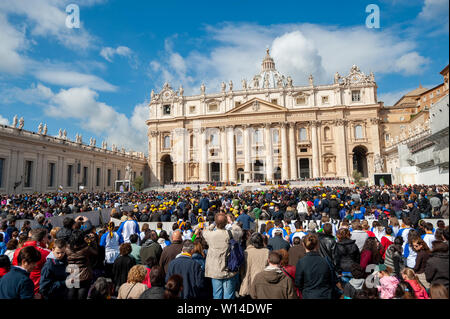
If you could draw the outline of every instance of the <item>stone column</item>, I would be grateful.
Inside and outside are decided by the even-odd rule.
[[[291,171],[290,179],[293,180],[298,179],[297,162],[295,136],[295,123],[289,123],[289,146],[290,166],[290,173]]]
[[[236,182],[236,173],[237,175],[236,168],[236,150],[234,136],[234,127],[232,126],[227,126],[227,136],[228,142],[227,140],[228,156],[228,176],[230,181],[235,182]]]
[[[229,180],[228,177],[228,155],[227,138],[227,134],[226,129],[223,125],[220,128],[220,139],[221,139],[220,143],[220,147],[222,154],[221,178],[222,182],[226,182]]]
[[[251,143],[249,138],[250,136],[249,132],[250,130],[250,126],[248,125],[243,125],[243,129],[244,149],[244,181],[246,182],[250,181],[251,174],[250,176],[251,164],[250,162],[251,158],[250,154],[251,148]]]
[[[208,167],[208,146],[206,142],[207,142],[207,132],[205,128],[200,128],[200,145],[199,143],[200,149],[200,156],[199,175],[200,181],[204,182],[209,180]]]
[[[269,182],[274,180],[273,159],[273,142],[271,129],[271,125],[270,123],[266,123],[264,127],[265,137],[265,141],[266,171],[266,178]]]
[[[370,132],[369,137],[370,135],[369,145],[371,145],[371,151],[369,148],[369,152],[371,155],[367,157],[368,178],[374,185],[374,173],[378,173],[375,170],[375,158],[382,155],[381,152],[380,142],[379,125],[381,120],[377,118],[371,118],[365,123],[371,123],[369,128]],[[384,171],[384,162],[382,166],[382,171]]]
[[[347,120],[340,119],[335,121],[335,140],[337,143],[335,148],[336,152],[336,172],[338,177],[345,177],[349,176],[347,161],[347,141],[346,136],[345,127]]]
[[[287,140],[286,123],[282,121],[281,126],[281,146],[282,160],[281,175],[281,179],[284,180],[288,180],[289,178],[289,166],[288,157]]]
[[[320,177],[320,161],[319,146],[318,141],[317,128],[320,124],[319,121],[311,121],[311,128],[312,156],[313,161],[312,159],[313,178]]]
[[[157,131],[151,131],[149,130],[150,141],[149,148],[149,163],[151,174],[150,182],[152,185],[159,184],[161,177],[160,171],[158,168],[158,164],[159,160],[158,155],[158,149],[159,132]],[[112,173],[112,183],[115,179],[114,174],[115,170],[113,170]]]
[[[178,128],[174,130],[174,142],[173,144],[174,156],[173,156],[175,164],[174,177],[174,181],[181,182],[185,181],[185,173],[186,151],[186,147],[187,145],[185,135],[186,137],[186,130],[183,128]]]

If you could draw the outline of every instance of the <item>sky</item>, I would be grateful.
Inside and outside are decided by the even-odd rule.
[[[40,122],[48,125],[48,135],[57,136],[59,129],[66,129],[68,138],[74,140],[77,133],[82,134],[85,144],[94,136],[99,147],[104,139],[110,148],[113,143],[120,148],[148,153],[146,120],[149,114],[148,104],[151,90],[159,92],[166,81],[175,89],[183,86],[185,95],[199,94],[201,83],[205,83],[207,94],[220,91],[220,83],[232,81],[239,85],[244,78],[249,80],[260,71],[260,65],[268,47],[280,72],[293,78],[294,85],[307,85],[309,74],[313,74],[316,84],[332,84],[335,71],[346,76],[354,63],[366,74],[374,73],[378,88],[378,100],[391,106],[404,94],[421,85],[430,88],[443,82],[440,72],[449,62],[449,0],[411,0],[285,1],[281,2],[261,0],[196,1],[50,0],[0,0],[0,124],[11,125],[14,116],[24,117],[25,129],[36,132]],[[68,28],[66,21],[73,13],[65,8],[74,3],[79,9],[79,28]],[[379,28],[369,28],[366,22],[373,12],[365,8],[374,3],[379,9]]]

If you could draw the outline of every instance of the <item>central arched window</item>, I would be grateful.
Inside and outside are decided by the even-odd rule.
[[[279,142],[279,132],[276,128],[274,131],[273,129],[273,144],[278,144]]]
[[[263,135],[261,130],[260,129],[256,129],[254,133],[254,140],[255,144],[262,144],[263,142]]]
[[[324,129],[324,137],[325,141],[327,141],[331,140],[331,131],[330,127],[326,126]]]
[[[217,146],[218,144],[218,134],[216,133],[211,133],[210,137],[210,141],[209,142],[211,146]]]
[[[171,148],[170,147],[170,137],[171,136],[168,135],[164,136],[163,145],[165,149]]]
[[[361,125],[357,125],[354,127],[355,133],[355,139],[362,139],[363,137],[363,129]]]
[[[236,145],[242,145],[243,141],[242,133],[239,130],[236,134]]]
[[[299,140],[302,141],[306,141],[307,139],[307,132],[306,128],[300,128],[299,131]]]

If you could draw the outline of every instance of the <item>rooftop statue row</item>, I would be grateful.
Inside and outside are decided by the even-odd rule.
[[[144,153],[140,152],[136,152],[132,150],[127,152],[123,146],[120,151],[114,143],[111,148],[111,151],[119,153],[126,155],[130,155],[143,158],[145,157]],[[23,130],[24,126],[24,119],[22,116],[19,120],[17,115],[15,115],[11,127],[19,130]],[[45,126],[42,122],[38,125],[37,134],[43,136],[47,136],[48,128],[46,123]],[[58,134],[55,138],[67,141],[72,142],[67,136],[66,128],[65,130],[59,129]],[[82,134],[77,133],[74,142],[77,144],[83,144]],[[89,141],[89,146],[97,149],[96,142],[96,138],[91,137]],[[101,149],[106,150],[108,145],[106,141],[102,141]]]
[[[274,61],[269,53],[269,49],[267,49],[265,59],[262,61],[260,73],[256,74],[250,82],[245,79],[241,80],[242,91],[252,90],[269,89],[291,89],[294,87],[291,75],[286,77],[278,71],[276,70]],[[374,84],[375,80],[373,72],[366,76],[357,65],[352,65],[349,74],[346,76],[341,76],[337,71],[335,74],[333,84],[345,87],[352,85],[367,84]],[[167,81],[159,94],[152,90],[151,93],[151,100],[155,101],[161,98],[165,100],[178,97],[182,97],[184,93],[184,89],[181,85],[178,91],[174,91]],[[311,73],[308,78],[308,84],[310,87],[314,87],[314,78]],[[200,87],[200,95],[206,95],[206,87],[203,82]],[[221,84],[221,92],[225,93],[227,88],[227,84],[223,81]],[[232,93],[234,87],[233,82],[230,80],[228,84],[228,90]]]

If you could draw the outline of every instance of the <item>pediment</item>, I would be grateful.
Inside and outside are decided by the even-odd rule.
[[[228,111],[226,114],[251,114],[257,112],[257,113],[272,112],[286,112],[287,110],[286,108],[266,101],[256,98],[254,98]]]

